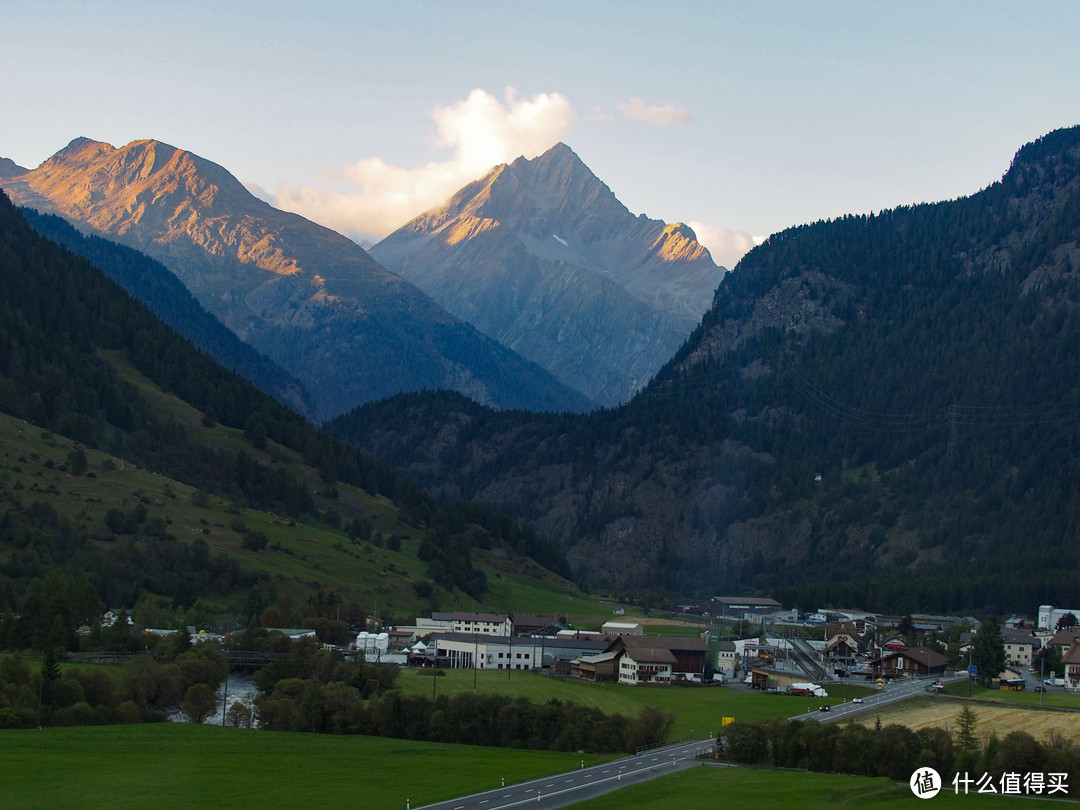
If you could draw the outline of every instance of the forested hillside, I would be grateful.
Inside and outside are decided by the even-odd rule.
[[[294,377],[242,341],[202,307],[177,277],[159,262],[136,250],[96,236],[85,236],[60,217],[23,208],[20,213],[38,233],[85,258],[150,308],[158,318],[184,336],[223,367],[236,373],[305,417],[314,417],[314,409],[308,393]]]
[[[467,504],[445,507],[408,480],[324,434],[193,347],[89,263],[35,233],[6,198],[0,194],[0,411],[25,422],[4,418],[0,498],[0,647],[69,643],[73,630],[106,605],[130,607],[149,594],[183,612],[201,598],[246,619],[274,604],[269,592],[332,610],[316,573],[319,559],[275,542],[262,563],[251,559],[268,546],[266,534],[245,525],[243,515],[297,536],[297,543],[334,543],[337,556],[361,573],[365,559],[395,576],[375,586],[397,594],[401,601],[436,598],[456,590],[480,599],[487,588],[484,574],[473,565],[472,549],[497,546],[510,554],[528,554],[552,568],[565,570],[565,563],[549,543],[505,517]],[[413,556],[386,557],[373,548],[373,524],[400,526]],[[190,505],[203,510],[212,499],[226,504],[230,517],[190,516]],[[148,471],[135,488],[127,485],[129,466]],[[230,552],[244,547],[243,566]],[[251,603],[260,583],[265,591]]]
[[[1021,610],[1080,597],[1080,311],[1080,128],[1057,131],[1020,150],[1004,179],[971,197],[800,226],[775,235],[749,254],[723,282],[699,329],[645,391],[625,407],[581,417],[498,414],[447,395],[407,396],[358,410],[329,428],[439,493],[472,498],[526,518],[563,545],[580,582],[627,592],[711,593],[735,588],[771,592],[806,607],[832,602],[883,610]]]

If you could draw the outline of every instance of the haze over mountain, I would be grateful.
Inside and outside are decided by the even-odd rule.
[[[85,231],[111,238],[156,258],[177,275],[203,305],[235,333],[297,377],[309,391],[321,417],[332,416],[358,404],[405,390],[450,388],[497,408],[582,409],[590,404],[583,396],[558,383],[548,374],[446,312],[410,283],[379,265],[365,251],[344,236],[254,198],[225,168],[183,150],[152,140],[137,141],[120,148],[79,137],[36,169],[27,171],[8,161],[0,167],[0,180],[16,203],[60,215]]]
[[[498,166],[484,177],[464,187],[444,205],[424,213],[371,248],[371,255],[418,286],[451,312],[556,375],[562,381],[606,406],[622,402],[643,386],[684,341],[708,307],[723,274],[689,227],[633,215],[566,144],[559,143],[541,156]]]
[[[879,610],[1030,610],[1034,604],[1075,601],[1080,567],[1080,127],[1053,132],[1020,150],[1002,180],[967,198],[800,226],[771,236],[726,276],[700,326],[644,392],[622,407],[583,416],[497,414],[449,394],[407,395],[367,406],[328,425],[326,429],[399,468],[441,496],[466,498],[508,510],[562,545],[580,582],[628,593],[661,590],[707,594],[732,588],[775,592],[789,605],[851,604]]]

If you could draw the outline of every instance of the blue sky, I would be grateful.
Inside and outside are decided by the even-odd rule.
[[[305,3],[248,2],[180,3],[0,0],[3,27],[0,154],[32,168],[79,135],[119,145],[141,138],[157,138],[215,161],[270,199],[362,240],[379,238],[496,164],[565,141],[635,214],[692,224],[720,262],[731,266],[755,238],[807,221],[971,194],[1002,176],[1018,147],[1054,129],[1080,123],[1080,6],[1072,2],[828,3],[487,2]]]

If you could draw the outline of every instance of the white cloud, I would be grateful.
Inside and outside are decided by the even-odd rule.
[[[442,202],[466,184],[483,176],[494,166],[520,157],[533,158],[550,148],[568,132],[578,116],[569,101],[559,93],[539,94],[529,99],[518,99],[515,89],[507,88],[502,101],[481,89],[473,89],[465,100],[430,111],[437,128],[435,146],[452,150],[449,159],[412,169],[393,166],[374,156],[341,171],[345,190],[329,191],[311,186],[282,186],[276,195],[277,205],[355,237],[381,238],[426,210]]]
[[[619,111],[627,118],[666,127],[681,126],[689,125],[692,121],[692,114],[688,111],[677,108],[670,103],[662,105],[646,105],[642,98],[634,97],[618,106]]]
[[[732,270],[740,259],[751,249],[760,243],[758,239],[747,232],[733,230],[721,227],[711,227],[698,222],[691,221],[686,223],[694,230],[698,241],[709,250],[715,263]]]

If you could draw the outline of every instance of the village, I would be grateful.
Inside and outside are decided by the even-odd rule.
[[[530,670],[586,682],[612,681],[627,686],[742,683],[759,690],[796,693],[831,681],[860,680],[879,686],[898,678],[937,678],[951,672],[978,674],[970,664],[973,637],[982,625],[977,618],[918,614],[893,616],[852,609],[820,609],[808,614],[785,608],[773,599],[758,597],[715,597],[700,606],[681,606],[680,613],[698,623],[685,625],[694,635],[674,637],[648,634],[645,623],[624,618],[605,622],[597,629],[573,629],[557,617],[468,611],[440,612],[416,619],[413,625],[382,629],[376,625],[358,632],[352,644],[336,649],[372,662],[439,669]],[[1043,605],[1034,619],[1013,616],[998,627],[1005,654],[1005,668],[984,678],[1001,689],[1080,689],[1080,611]],[[293,639],[314,635],[314,630],[281,629]]]

